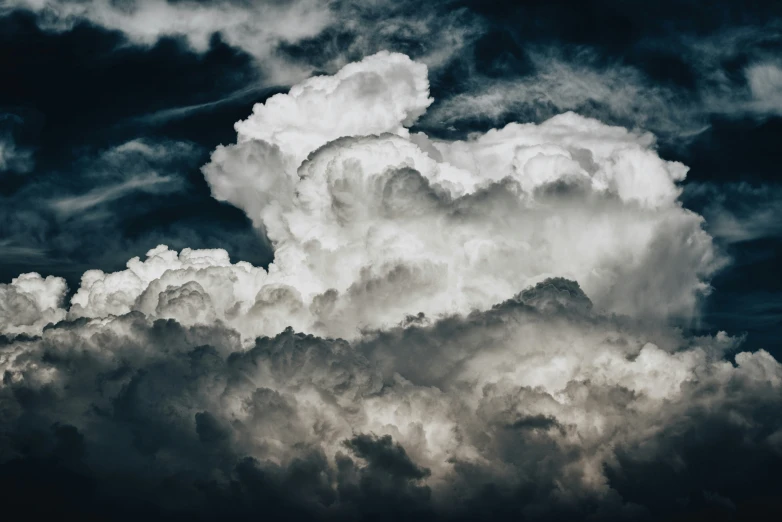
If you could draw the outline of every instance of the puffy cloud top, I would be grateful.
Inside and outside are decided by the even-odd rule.
[[[235,124],[239,143],[251,140],[261,140],[281,148],[284,153],[291,155],[299,164],[311,152],[337,138],[347,136],[362,136],[390,132],[406,137],[410,126],[422,115],[433,100],[429,96],[429,85],[426,66],[398,53],[381,52],[356,63],[348,64],[332,76],[316,76],[292,87],[288,94],[278,94],[255,106],[251,117]]]
[[[36,273],[27,273],[13,279],[10,284],[0,284],[0,334],[26,334],[33,335],[39,333],[43,327],[50,323],[59,321],[65,318],[65,310],[61,308],[67,289],[66,281],[62,278],[50,276],[44,278]]]
[[[709,236],[701,228],[701,218],[681,208],[677,200],[687,168],[680,163],[662,160],[655,152],[653,135],[632,132],[567,112],[541,124],[515,124],[461,141],[449,142],[406,130],[430,103],[425,67],[397,54],[381,53],[346,67],[332,77],[318,77],[256,106],[251,117],[237,124],[238,144],[218,148],[204,171],[216,197],[242,207],[274,243],[276,260],[271,270],[298,290],[305,305],[328,302],[329,320],[320,313],[317,321],[333,326],[326,333],[351,336],[355,329],[383,327],[400,320],[408,313],[443,314],[486,307],[551,274],[577,279],[600,307],[653,317],[688,316],[696,310],[698,296],[708,291],[707,279],[719,264]]]

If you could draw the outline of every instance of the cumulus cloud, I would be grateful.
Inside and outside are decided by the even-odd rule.
[[[519,289],[553,275],[577,279],[600,308],[655,320],[693,317],[700,297],[709,291],[708,278],[721,263],[699,216],[683,209],[677,199],[687,167],[658,158],[653,136],[606,125],[568,112],[541,124],[513,124],[463,141],[447,142],[408,131],[430,103],[426,67],[398,54],[381,53],[346,67],[334,76],[313,78],[256,106],[251,117],[236,124],[238,143],[218,148],[203,170],[215,197],[238,205],[268,235],[276,254],[267,271],[244,263],[231,264],[225,251],[184,250],[180,255],[161,246],[149,252],[145,261],[131,260],[126,271],[109,274],[87,271],[73,301],[70,315],[95,317],[139,311],[192,324],[194,319],[173,303],[200,299],[205,311],[199,320],[223,319],[248,338],[278,333],[285,325],[316,334],[354,338],[364,330],[391,326],[418,312],[434,317],[486,308],[513,295]],[[158,296],[193,281],[186,295],[170,301]]]
[[[654,320],[693,317],[700,298],[709,291],[708,278],[722,263],[699,216],[683,209],[677,199],[687,167],[658,158],[652,136],[605,125],[568,112],[541,124],[513,124],[463,141],[447,142],[407,130],[431,103],[425,67],[399,54],[381,53],[346,67],[332,77],[316,77],[255,107],[251,117],[236,124],[238,143],[218,148],[203,170],[216,198],[238,205],[266,233],[276,253],[268,271],[245,263],[232,264],[224,250],[185,250],[180,254],[161,246],[129,262],[127,270],[111,274],[88,270],[72,302],[70,317],[100,317],[138,311],[157,317],[175,318],[187,325],[220,319],[240,331],[245,339],[275,334],[288,325],[314,334],[355,338],[363,331],[391,326],[418,312],[433,317],[486,308],[547,277],[558,275],[578,280],[600,308]]]
[[[327,302],[332,326],[343,317],[370,329],[394,323],[409,313],[441,314],[484,308],[549,275],[563,275],[578,280],[601,307],[654,317],[687,316],[695,312],[698,296],[708,291],[707,279],[720,263],[698,216],[683,209],[677,200],[687,167],[660,159],[651,134],[630,132],[569,113],[539,124],[514,124],[454,143],[407,131],[430,103],[425,68],[400,55],[381,53],[347,67],[334,76],[314,78],[255,107],[253,115],[237,124],[238,144],[218,148],[203,171],[216,197],[242,207],[273,243],[276,257],[270,272],[296,287],[305,304]],[[347,330],[331,330],[328,334],[351,335]]]
[[[47,324],[57,322],[65,318],[65,313],[62,307],[67,287],[64,279],[58,277],[48,276],[44,278],[38,273],[27,273],[13,279],[10,284],[0,284],[0,334],[27,334],[34,335],[41,332]]]
[[[263,513],[270,518],[433,519],[634,519],[661,517],[705,505],[739,511],[753,495],[778,491],[779,477],[762,471],[780,465],[782,366],[767,351],[741,352],[741,340],[724,333],[696,338],[671,323],[694,315],[721,260],[700,218],[679,202],[686,166],[659,158],[653,136],[565,112],[540,124],[513,124],[453,142],[410,130],[431,103],[426,67],[400,54],[380,52],[328,76],[314,77],[256,106],[248,118],[236,124],[237,143],[217,148],[203,171],[215,197],[243,209],[274,246],[274,260],[266,269],[230,259],[225,250],[153,248],[118,272],[86,271],[67,308],[62,280],[27,273],[4,286],[0,346],[0,414],[7,429],[0,439],[0,478],[13,491],[26,491],[19,469],[40,469],[58,491],[79,476],[87,485],[68,497],[70,511],[100,518],[133,500],[142,515],[240,519]],[[743,482],[756,473],[765,480],[754,493]],[[727,462],[703,458],[703,441]],[[730,473],[740,462],[743,480]]]

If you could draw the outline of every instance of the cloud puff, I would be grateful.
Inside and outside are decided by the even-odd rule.
[[[347,67],[334,76],[317,78],[256,106],[251,117],[237,124],[238,144],[217,148],[204,172],[215,196],[239,206],[264,230],[276,248],[273,269],[295,286],[306,304],[329,301],[330,325],[341,316],[359,319],[358,328],[385,326],[409,313],[439,314],[483,308],[510,296],[514,290],[550,275],[564,275],[578,280],[601,307],[655,317],[693,314],[699,296],[708,290],[707,279],[719,263],[708,235],[701,230],[701,218],[681,208],[677,183],[686,177],[686,166],[658,158],[651,135],[631,132],[572,114],[563,114],[541,124],[512,125],[451,143],[406,130],[430,103],[424,67],[396,54],[382,53]],[[405,289],[398,311],[393,300]],[[338,330],[329,334],[351,335],[349,331]],[[665,273],[665,282],[657,279],[656,273]]]
[[[721,264],[699,216],[683,209],[677,199],[687,167],[658,158],[651,135],[631,132],[568,113],[539,124],[515,124],[461,141],[436,140],[408,130],[431,102],[425,67],[401,55],[383,52],[346,67],[335,76],[314,78],[255,107],[252,116],[237,124],[238,144],[218,148],[203,170],[215,196],[241,207],[274,244],[275,260],[266,270],[243,263],[231,264],[226,251],[184,249],[180,255],[163,246],[151,250],[144,261],[134,257],[124,271],[108,274],[95,270],[87,271],[69,309],[70,317],[102,317],[140,311],[152,317],[174,318],[188,325],[220,319],[238,330],[246,340],[278,333],[287,326],[314,334],[355,338],[363,331],[392,326],[419,312],[432,317],[486,308],[513,295],[519,289],[554,275],[577,279],[599,308],[653,320],[693,317],[700,297],[709,291],[708,278]]]
[[[27,273],[13,279],[10,284],[0,284],[0,334],[27,334],[34,335],[40,332],[47,324],[60,321],[65,318],[65,312],[62,307],[67,288],[65,280],[58,277],[48,276],[44,278],[36,273]]]

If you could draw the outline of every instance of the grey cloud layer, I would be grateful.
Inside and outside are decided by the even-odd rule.
[[[546,281],[489,310],[422,325],[402,326],[353,344],[286,331],[243,348],[237,333],[216,325],[186,328],[173,321],[151,321],[137,312],[114,318],[60,323],[36,338],[4,341],[0,359],[5,377],[1,392],[5,433],[4,461],[55,451],[64,425],[77,433],[83,449],[75,455],[54,455],[68,466],[89,471],[111,495],[131,486],[117,476],[148,485],[142,497],[175,512],[195,513],[219,507],[224,515],[249,514],[256,508],[289,515],[352,517],[428,514],[454,517],[482,514],[496,502],[503,502],[509,514],[537,520],[560,514],[638,519],[658,509],[622,499],[620,475],[654,462],[685,469],[692,464],[676,441],[710,423],[741,432],[743,441],[740,448],[718,447],[714,450],[765,455],[766,463],[780,460],[782,425],[763,411],[779,407],[782,366],[765,352],[736,354],[736,366],[721,358],[737,342],[727,337],[685,339],[673,329],[646,330],[636,321],[597,314],[576,284],[562,279]],[[155,494],[156,484],[174,482],[167,495]],[[42,440],[36,450],[24,449],[29,436]],[[730,496],[729,482],[716,485],[719,494]],[[210,495],[191,497],[205,486]]]

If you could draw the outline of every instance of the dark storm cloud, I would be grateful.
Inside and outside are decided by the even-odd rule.
[[[1,468],[6,512],[57,513],[124,520],[138,516],[201,519],[249,519],[261,513],[273,518],[344,519],[504,519],[553,520],[558,518],[636,520],[696,511],[703,505],[722,516],[751,512],[781,486],[772,470],[782,464],[779,386],[782,375],[777,363],[762,353],[737,355],[738,368],[721,361],[720,348],[695,364],[698,380],[687,380],[663,400],[653,398],[657,390],[624,378],[618,366],[605,377],[577,375],[558,393],[548,388],[511,385],[499,375],[483,374],[481,368],[498,355],[510,369],[523,360],[533,365],[539,349],[567,356],[567,337],[590,339],[628,359],[624,364],[681,365],[708,345],[688,346],[676,331],[648,331],[631,320],[596,314],[576,283],[560,279],[547,281],[488,311],[383,333],[363,346],[286,331],[273,338],[259,338],[249,350],[242,350],[237,333],[218,325],[186,328],[171,320],[151,321],[136,312],[103,323],[81,320],[50,325],[40,336],[4,340],[0,355],[3,362]],[[430,460],[441,444],[451,445],[449,462]],[[38,491],[50,501],[25,506]],[[743,477],[761,477],[762,486],[750,486]],[[428,418],[433,424],[415,426],[414,418]],[[605,424],[595,433],[589,417]],[[572,407],[577,403],[588,416],[582,419]],[[601,340],[608,324],[614,331]],[[659,342],[658,353],[646,341]],[[394,420],[395,410],[409,413]]]

